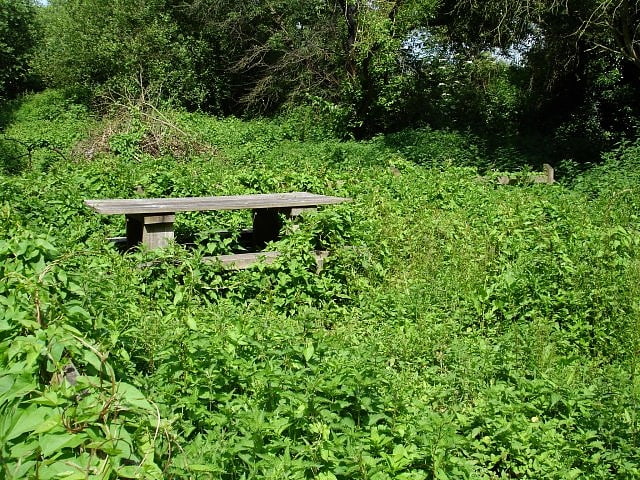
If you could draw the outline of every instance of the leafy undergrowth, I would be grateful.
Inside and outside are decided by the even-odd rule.
[[[117,133],[112,147],[88,158],[78,154],[78,141],[85,150],[99,122],[54,92],[24,99],[3,122],[3,136],[34,145],[29,155],[21,157],[15,142],[0,143],[6,163],[0,181],[0,461],[4,478],[422,479],[427,478],[635,478],[639,477],[637,360],[640,347],[640,258],[638,254],[638,146],[626,144],[607,156],[605,164],[577,178],[572,185],[499,186],[478,176],[476,168],[490,166],[472,140],[450,132],[413,132],[403,147],[401,135],[364,142],[343,142],[298,129],[289,122],[247,122],[171,112],[163,115],[205,148],[185,152],[186,157],[144,149],[144,123]],[[200,259],[239,247],[237,237],[220,236],[220,229],[235,231],[249,223],[248,212],[219,212],[178,215],[178,237],[196,245],[189,250],[177,245],[161,251],[119,253],[105,238],[124,234],[124,219],[97,215],[83,206],[84,198],[195,196],[302,190],[351,197],[354,201],[311,214],[274,247],[283,253],[276,264],[230,273]],[[323,270],[317,274],[311,250],[324,247],[333,251]],[[78,375],[71,383],[64,375],[76,368]]]

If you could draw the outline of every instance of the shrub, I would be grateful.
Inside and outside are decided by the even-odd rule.
[[[195,66],[204,47],[198,40],[182,35],[171,16],[166,0],[140,1],[119,0],[114,2],[67,0],[52,0],[43,13],[44,39],[35,62],[36,69],[50,85],[75,89],[95,95],[107,95],[127,93],[137,95],[143,88],[152,91],[157,95],[197,107],[207,101],[208,90]]]
[[[16,94],[23,86],[29,73],[28,66],[36,41],[37,34],[36,23],[36,8],[33,0],[0,0],[0,66],[0,99]]]

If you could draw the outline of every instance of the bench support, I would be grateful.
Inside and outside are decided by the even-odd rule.
[[[545,163],[543,166],[543,175],[537,175],[533,174],[526,177],[516,177],[502,176],[498,177],[498,184],[503,185],[507,185],[528,184],[532,183],[537,184],[555,184],[554,173],[554,168]]]
[[[174,232],[173,225],[175,221],[175,213],[163,213],[158,214],[143,215],[141,214],[130,214],[126,215],[126,224],[127,244],[129,248],[137,245],[141,243],[151,249],[166,247],[174,238]]]
[[[279,209],[257,209],[253,210],[253,238],[255,246],[260,249],[264,248],[267,243],[278,239],[282,225],[282,221],[279,214]]]
[[[166,247],[174,238],[174,231],[175,213],[137,214],[126,214],[126,229],[127,247],[131,248],[141,243],[150,249]],[[262,249],[269,242],[278,240],[283,224],[281,215],[289,219],[297,217],[309,210],[316,210],[316,207],[295,207],[293,208],[265,208],[253,210],[253,239],[256,247]]]
[[[284,215],[286,218],[291,219],[298,217],[303,213],[310,210],[316,210],[315,206],[311,207],[278,208],[258,209],[253,209],[253,236],[255,246],[261,249],[265,247],[268,242],[279,240],[283,223],[280,214]]]
[[[202,261],[206,263],[214,263],[219,262],[224,268],[234,270],[241,270],[250,268],[260,262],[269,265],[273,264],[280,255],[278,251],[262,251],[264,252],[247,253],[227,255],[222,255],[211,257],[203,257]],[[316,274],[323,270],[325,260],[329,257],[329,251],[321,250],[314,250],[314,256],[316,263]]]

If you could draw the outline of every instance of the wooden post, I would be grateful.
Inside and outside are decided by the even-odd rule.
[[[282,222],[279,209],[275,208],[266,208],[262,209],[253,209],[253,236],[255,247],[263,249],[268,242],[278,240],[282,226]]]
[[[543,166],[543,175],[532,175],[525,177],[519,177],[501,176],[497,178],[498,184],[505,185],[515,185],[524,183],[526,184],[530,183],[541,184],[552,184],[555,182],[554,177],[554,169],[550,165],[545,163]]]
[[[310,207],[296,207],[289,209],[284,210],[283,212],[288,219],[297,219],[301,215],[306,212],[311,211],[316,211],[317,207],[314,206]],[[296,231],[300,228],[299,224],[294,224],[290,227],[292,227],[292,231]]]
[[[141,243],[143,235],[143,223],[138,215],[126,215],[126,228],[127,248],[131,248]]]
[[[547,181],[546,183],[551,184],[555,183],[554,176],[554,168],[550,165],[545,163],[544,165],[543,163],[543,171],[545,172]]]
[[[175,221],[175,213],[161,213],[159,214],[145,214],[127,215],[127,243],[129,247],[142,243],[150,249],[161,248],[166,247],[174,237],[174,232],[173,225]]]
[[[313,206],[311,207],[298,207],[292,208],[284,212],[287,217],[292,219],[297,217],[308,211],[313,211],[317,210],[317,207]]]

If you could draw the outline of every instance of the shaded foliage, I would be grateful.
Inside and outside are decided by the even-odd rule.
[[[477,4],[473,2],[442,2],[439,21],[456,47],[475,52],[496,48],[516,56],[523,66],[522,81],[516,84],[522,96],[520,125],[525,128],[555,134],[559,155],[581,161],[595,161],[593,152],[601,152],[623,138],[636,136],[640,114],[640,64],[637,60],[640,49],[640,13],[637,3],[625,0],[596,0],[560,2],[510,2],[498,0]]]
[[[23,88],[28,78],[28,65],[37,41],[36,14],[35,3],[31,0],[1,0],[0,5],[0,100],[9,96],[13,96]]]
[[[543,134],[552,139],[556,157],[579,162],[597,161],[600,152],[636,134],[640,112],[640,73],[636,59],[638,47],[638,10],[634,2],[608,0],[511,2],[496,0],[481,3],[422,0],[399,1],[273,0],[262,2],[229,2],[225,0],[155,0],[148,2],[113,2],[56,0],[42,10],[45,38],[34,65],[51,85],[76,88],[110,102],[141,97],[169,100],[186,108],[233,115],[272,116],[297,110],[327,124],[342,137],[371,137],[378,133],[425,126],[471,131],[486,138],[515,138],[522,134]]]

